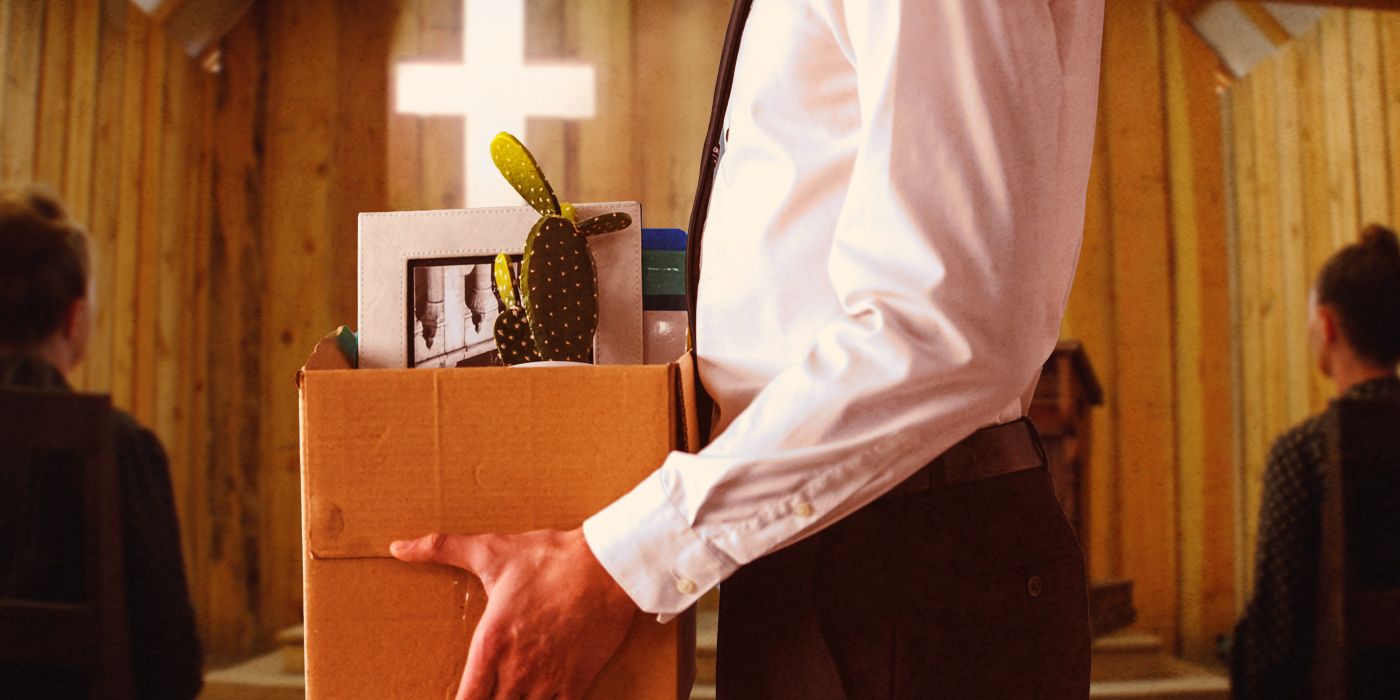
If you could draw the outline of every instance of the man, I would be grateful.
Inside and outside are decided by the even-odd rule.
[[[1322,414],[1307,419],[1280,437],[1271,449],[1265,473],[1256,552],[1255,592],[1235,630],[1231,655],[1233,694],[1239,698],[1277,698],[1310,697],[1315,638],[1324,459],[1327,447]],[[1332,380],[1341,398],[1400,398],[1400,381],[1395,373],[1400,362],[1400,243],[1392,230],[1373,225],[1362,231],[1360,241],[1340,249],[1321,269],[1309,299],[1309,342],[1319,370]]]
[[[715,405],[711,443],[697,455],[673,453],[647,481],[573,531],[470,538],[436,535],[392,546],[399,559],[457,565],[480,574],[490,599],[471,646],[459,698],[578,697],[620,643],[637,610],[673,617],[722,581],[718,690],[721,697],[1081,697],[1087,694],[1087,623],[1082,556],[1053,496],[1036,440],[1021,416],[1056,337],[1079,246],[1096,106],[1102,2],[1094,0],[859,0],[739,0],[730,26],[691,229],[693,251],[704,256],[693,319],[700,378]]]
[[[202,656],[188,596],[167,460],[158,439],[124,412],[116,412],[114,449],[120,487],[123,557],[134,698],[188,699],[197,696],[202,684]],[[0,188],[0,388],[71,391],[63,377],[82,361],[91,329],[90,266],[86,232],[65,214],[59,202],[41,191],[19,188]],[[19,455],[0,455],[0,561],[0,596],[68,601],[81,596],[83,563],[82,525],[54,511],[54,501],[81,489],[79,485],[61,483],[56,472],[44,470],[48,462]],[[29,669],[0,667],[0,686],[7,697],[87,697],[80,681],[69,674],[53,677]]]

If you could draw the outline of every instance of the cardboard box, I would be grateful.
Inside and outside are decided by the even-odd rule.
[[[689,358],[672,365],[404,370],[315,369],[347,365],[321,353],[338,351],[329,337],[298,376],[301,400],[304,587],[307,692],[309,698],[451,698],[457,687],[471,635],[486,602],[479,580],[452,567],[402,564],[388,554],[390,541],[435,532],[470,534],[573,527],[648,476],[672,449],[685,448],[695,428]],[[693,675],[694,624],[692,615],[662,626],[653,615],[639,614],[618,655],[605,667],[587,697],[611,699],[687,697]]]

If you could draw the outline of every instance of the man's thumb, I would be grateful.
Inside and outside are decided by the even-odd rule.
[[[434,533],[416,539],[395,541],[390,544],[390,554],[401,561],[412,563],[438,563],[459,566],[463,566],[462,562],[456,561],[452,555],[451,537],[441,533]]]

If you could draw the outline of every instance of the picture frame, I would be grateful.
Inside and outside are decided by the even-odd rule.
[[[504,252],[518,262],[528,234],[540,215],[528,206],[446,210],[360,213],[358,221],[358,359],[360,368],[450,367],[495,364],[482,355],[495,352],[492,330],[499,303],[493,288],[486,289],[491,259]],[[629,228],[588,238],[597,271],[599,309],[593,356],[596,364],[642,364],[644,359],[641,214],[638,202],[575,203],[578,220],[611,212],[624,212],[633,219]]]

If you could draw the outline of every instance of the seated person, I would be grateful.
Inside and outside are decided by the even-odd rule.
[[[202,656],[188,595],[167,459],[158,439],[124,412],[116,411],[114,452],[120,489],[124,570],[134,698],[193,698],[202,685]],[[0,388],[70,391],[64,376],[82,360],[91,326],[90,269],[87,236],[52,197],[32,189],[0,188]],[[80,484],[60,483],[48,454],[21,461],[22,455],[0,455],[0,557],[0,596],[48,600],[73,600],[82,594],[84,528],[70,519],[54,516],[64,496],[82,492]],[[80,693],[81,681],[27,669],[0,667],[0,695],[19,697],[57,697]]]
[[[1311,696],[1311,671],[1315,640],[1323,467],[1327,447],[1321,415],[1311,417],[1283,435],[1273,445],[1266,468],[1259,525],[1254,594],[1234,632],[1231,665],[1233,695],[1238,698],[1286,698]],[[1372,225],[1362,232],[1360,241],[1340,249],[1322,268],[1310,296],[1309,343],[1321,371],[1334,382],[1342,398],[1400,397],[1400,381],[1395,373],[1400,360],[1400,243],[1392,230]]]

